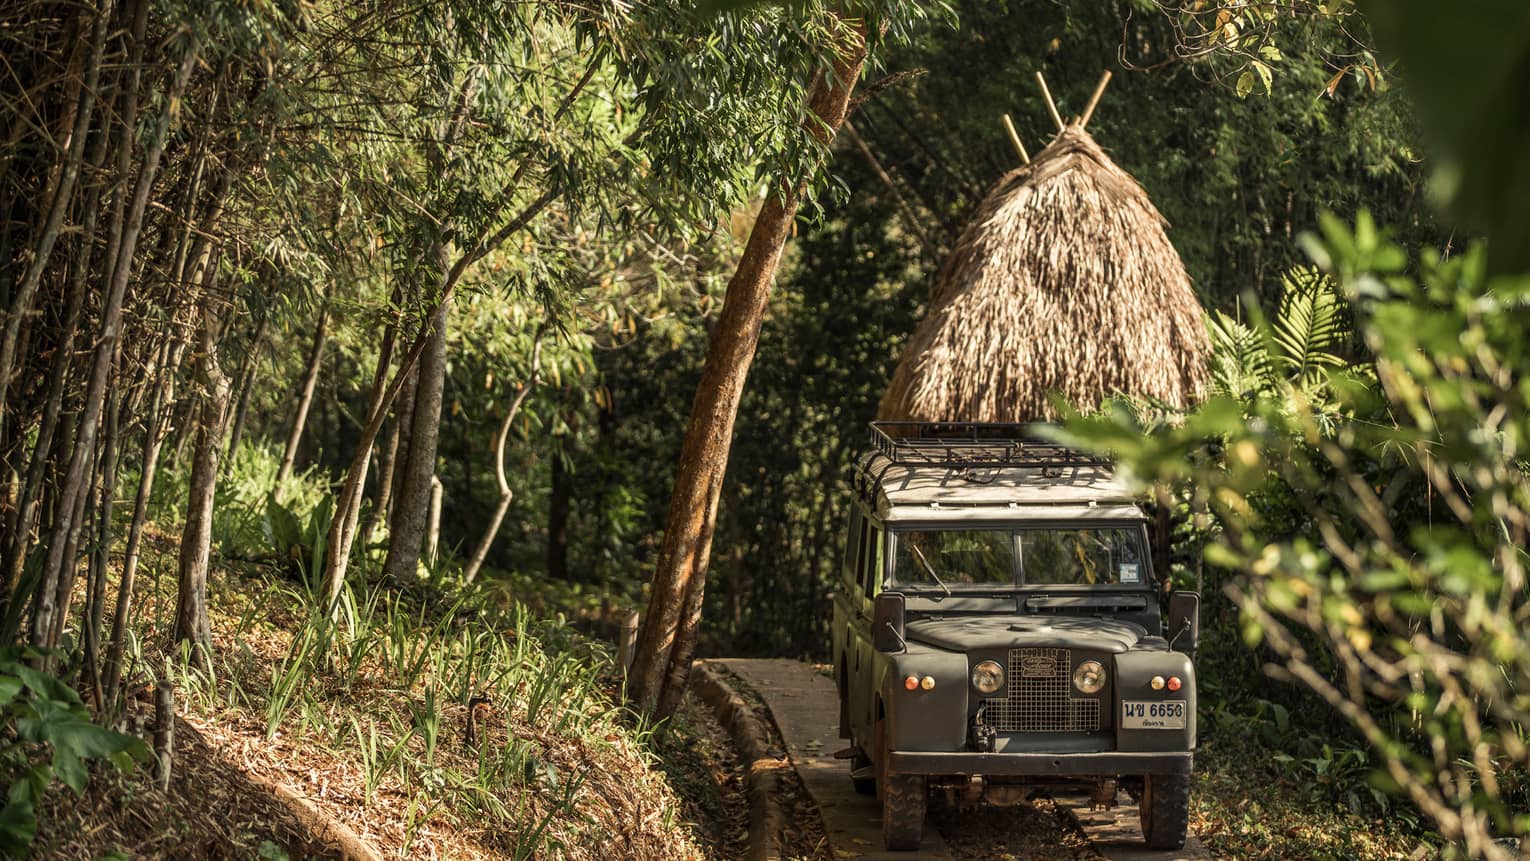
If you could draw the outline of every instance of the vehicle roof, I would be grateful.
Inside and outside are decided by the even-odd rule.
[[[897,463],[879,451],[870,451],[857,461],[856,485],[884,520],[944,520],[975,516],[985,519],[1070,519],[1074,516],[1143,518],[1142,512],[1135,507],[1136,493],[1107,466],[1098,464],[1055,466],[993,466],[955,467],[946,465]]]

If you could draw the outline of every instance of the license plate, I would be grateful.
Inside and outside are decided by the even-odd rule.
[[[1180,700],[1157,702],[1123,701],[1121,725],[1122,729],[1182,729],[1186,728],[1185,701]]]

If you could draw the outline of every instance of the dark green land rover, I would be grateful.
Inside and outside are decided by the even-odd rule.
[[[1098,804],[1112,804],[1121,788],[1137,799],[1148,847],[1174,850],[1185,843],[1189,779],[1196,740],[1196,693],[1192,660],[1198,634],[1198,594],[1170,594],[1166,621],[1148,551],[1148,520],[1106,461],[1037,438],[1022,425],[881,423],[872,426],[873,446],[853,467],[855,496],[834,612],[833,643],[842,735],[857,789],[880,796],[887,849],[915,849],[920,844],[927,799],[935,791],[958,803],[1016,804],[1040,790],[1085,792]]]

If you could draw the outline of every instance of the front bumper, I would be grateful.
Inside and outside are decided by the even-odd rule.
[[[998,753],[954,752],[894,752],[889,755],[889,768],[893,773],[930,775],[1037,776],[1109,776],[1155,774],[1190,774],[1194,754],[1187,752]]]

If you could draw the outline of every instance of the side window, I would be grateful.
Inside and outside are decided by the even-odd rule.
[[[842,570],[842,575],[847,582],[854,583],[858,580],[860,553],[864,523],[863,516],[859,508],[853,505],[845,538],[845,555]]]
[[[858,586],[863,598],[870,598],[866,588],[866,572],[872,550],[869,544],[870,523],[862,516],[859,522],[857,545],[856,567],[854,575]]]
[[[870,531],[870,544],[868,549],[863,582],[863,587],[868,597],[874,596],[880,589],[883,564],[883,533],[880,527],[873,527]]]
[[[862,592],[868,600],[875,595],[877,563],[879,554],[877,546],[881,530],[871,525],[868,520],[864,525],[863,536],[863,550],[862,561],[857,573],[859,586]]]

